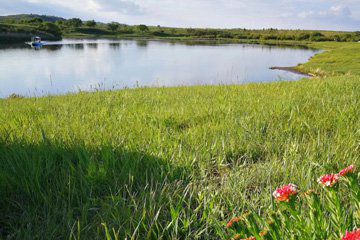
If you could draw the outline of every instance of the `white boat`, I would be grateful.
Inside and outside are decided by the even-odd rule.
[[[33,36],[30,43],[29,43],[32,47],[39,48],[43,46],[43,44],[40,37],[36,36],[34,38]]]

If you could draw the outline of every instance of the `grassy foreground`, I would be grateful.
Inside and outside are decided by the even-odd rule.
[[[9,99],[0,101],[0,236],[12,239],[182,239],[227,239],[225,225],[230,218],[246,211],[265,212],[272,201],[271,194],[276,187],[289,182],[297,182],[302,189],[318,188],[315,180],[321,173],[340,169],[350,163],[359,164],[360,148],[360,79],[356,60],[347,65],[350,53],[357,57],[356,51],[360,45],[327,45],[323,43],[322,48],[330,50],[315,57],[310,62],[299,67],[305,69],[317,69],[327,76],[295,82],[282,82],[266,84],[249,84],[241,86],[217,86],[143,89],[90,93],[35,99]],[[326,64],[322,61],[333,61]]]

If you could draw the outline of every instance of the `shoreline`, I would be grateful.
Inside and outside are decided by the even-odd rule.
[[[302,72],[296,69],[296,67],[283,67],[273,66],[275,67],[271,67],[268,69],[275,70],[280,70],[289,72],[305,76],[310,78],[314,76],[312,75],[311,74]]]

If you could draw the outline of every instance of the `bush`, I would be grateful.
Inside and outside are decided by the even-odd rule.
[[[148,31],[149,29],[146,25],[140,24],[142,25],[138,25],[138,27],[137,27],[139,31],[144,32]]]
[[[50,22],[45,22],[41,24],[38,28],[40,30],[45,31],[52,34],[57,37],[60,37],[62,33],[61,30],[58,25],[55,24]]]
[[[33,24],[39,24],[43,23],[43,20],[40,18],[34,18],[29,20],[26,22]]]
[[[96,22],[93,20],[89,20],[91,21],[86,21],[85,24],[85,26],[90,27],[95,27],[96,26]]]
[[[82,20],[78,18],[74,18],[67,20],[65,23],[68,27],[77,28],[77,27],[81,27],[83,24]]]
[[[119,29],[120,25],[120,24],[116,22],[112,22],[108,24],[107,23],[107,27],[110,31],[115,32]]]

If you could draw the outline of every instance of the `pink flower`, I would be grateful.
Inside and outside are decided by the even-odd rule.
[[[273,195],[277,201],[284,202],[289,202],[292,196],[296,196],[298,193],[298,188],[296,185],[292,184],[287,184],[289,185],[283,186],[283,187],[278,189],[273,192]]]
[[[348,166],[348,167],[344,169],[339,172],[339,175],[344,177],[345,176],[349,174],[354,172],[355,170],[355,166],[353,165],[352,165]]]
[[[358,229],[352,232],[350,232],[346,231],[346,235],[341,239],[344,240],[360,240],[360,229]]]
[[[328,174],[326,175],[325,175],[319,178],[318,181],[319,184],[323,185],[323,187],[331,187],[338,182],[339,178],[339,174]]]

